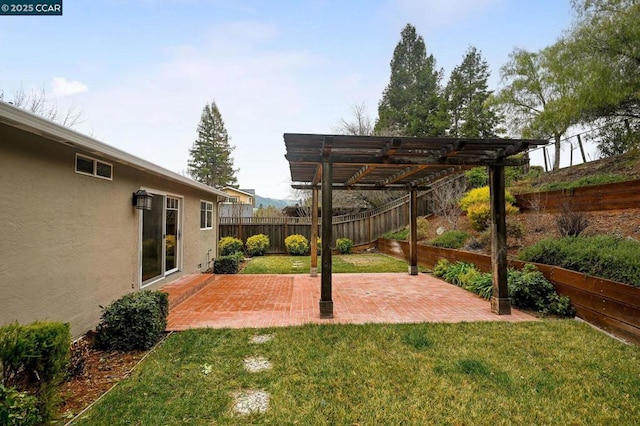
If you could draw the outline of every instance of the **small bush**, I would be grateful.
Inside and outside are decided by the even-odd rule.
[[[561,211],[556,218],[557,229],[561,236],[575,237],[580,235],[589,225],[588,219],[585,213],[574,211],[566,204],[564,204]]]
[[[409,229],[407,226],[407,228],[394,232],[388,233],[383,235],[384,238],[398,240],[408,240],[409,233]]]
[[[351,253],[351,250],[353,246],[353,241],[347,238],[338,238],[336,241],[336,247],[339,253],[342,254],[347,254]]]
[[[303,256],[307,254],[309,249],[309,244],[307,238],[302,235],[297,234],[293,234],[285,238],[285,244],[288,254],[294,256]]]
[[[237,274],[239,269],[240,260],[238,255],[229,255],[227,256],[220,256],[214,260],[214,274]]]
[[[521,223],[514,221],[507,221],[506,226],[507,237],[518,239],[523,237],[524,235],[524,229]]]
[[[26,392],[21,392],[12,386],[8,388],[0,383],[0,425],[7,426],[28,426],[41,424],[43,420],[38,409],[38,401],[36,397]]]
[[[270,241],[267,235],[262,234],[258,234],[247,238],[246,243],[246,251],[249,256],[264,256],[267,252],[269,248]]]
[[[456,262],[450,265],[442,277],[447,281],[458,286],[463,286],[464,275],[468,273],[470,270],[476,268],[472,264],[464,262]]]
[[[228,256],[234,254],[238,252],[243,252],[243,244],[241,240],[233,237],[223,237],[218,244],[219,248],[220,256]]]
[[[431,245],[438,247],[454,249],[458,249],[464,247],[465,241],[471,236],[464,231],[450,230],[435,238],[430,241]]]
[[[322,240],[319,236],[317,239],[317,245],[316,243],[317,251],[317,255],[321,255],[322,253]]]
[[[433,275],[437,277],[443,277],[450,265],[450,262],[446,259],[442,258],[441,257],[436,264],[433,269]]]
[[[15,323],[0,327],[0,384],[4,385],[7,393],[18,404],[14,408],[30,419],[32,414],[30,399],[17,394],[9,388],[15,387],[20,392],[26,391],[36,396],[39,415],[46,421],[52,417],[58,399],[57,387],[64,377],[69,359],[70,337],[70,329],[69,324],[54,322],[36,322],[29,325],[22,325]],[[13,410],[10,405],[1,409]]]
[[[509,291],[512,304],[516,307],[523,309],[532,309],[544,314],[555,314],[561,316],[574,316],[574,311],[568,298],[557,294],[552,284],[548,282],[541,272],[537,270],[534,265],[526,264],[522,271],[512,270],[508,270],[508,277]]]
[[[477,294],[487,300],[491,298],[492,294],[493,282],[491,273],[483,273],[479,272],[472,275],[465,286],[463,287],[467,290]]]
[[[480,232],[488,229],[491,223],[491,209],[489,203],[477,203],[467,207],[467,216],[473,229]],[[517,214],[520,210],[511,204],[505,204],[505,210],[507,215]]]
[[[464,212],[467,212],[468,208],[473,205],[477,203],[486,203],[488,206],[490,202],[490,191],[488,186],[484,186],[484,187],[473,189],[467,192],[461,199],[459,203],[460,206]],[[506,204],[514,204],[516,200],[510,192],[506,190],[505,195],[505,200]]]
[[[467,184],[467,188],[472,189],[479,188],[488,185],[488,172],[486,167],[475,167],[465,172],[465,176]]]
[[[162,338],[167,324],[168,306],[168,294],[163,292],[146,290],[128,294],[117,300],[103,310],[101,321],[96,329],[96,334],[94,342],[94,346],[100,349],[129,351],[134,350],[145,350],[150,348]]]

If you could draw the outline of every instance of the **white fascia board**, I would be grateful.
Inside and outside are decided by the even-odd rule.
[[[0,100],[0,122],[25,131],[39,135],[51,141],[79,148],[89,153],[112,160],[187,186],[207,192],[218,197],[228,197],[225,192],[193,180],[111,146],[85,135],[4,102]]]

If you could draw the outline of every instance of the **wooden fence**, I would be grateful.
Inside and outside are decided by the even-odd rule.
[[[533,263],[553,285],[558,293],[569,297],[576,311],[577,316],[589,322],[610,333],[640,345],[640,288],[596,277],[554,266]],[[452,262],[461,261],[474,263],[481,271],[491,271],[491,256],[465,251],[440,248],[418,244],[418,262],[430,268],[434,266],[440,258],[445,258]],[[409,249],[408,242],[384,239],[378,239],[378,248],[381,252],[392,256],[408,260]],[[509,266],[518,269],[524,268],[525,262],[514,260],[509,260]]]
[[[354,246],[364,246],[373,245],[378,238],[389,232],[394,232],[405,227],[409,220],[409,194],[379,208],[360,213],[332,217],[334,242],[337,238],[349,238],[354,242]],[[228,236],[238,238],[244,241],[250,236],[258,234],[266,234],[270,240],[269,254],[282,254],[287,252],[283,241],[288,235],[299,234],[311,239],[311,217],[280,217],[266,218],[250,217],[246,218],[230,217],[221,217],[219,221],[219,234],[221,238]],[[432,200],[431,191],[425,191],[418,194],[418,215],[424,216],[432,213]],[[319,220],[318,236],[321,235],[321,220]]]
[[[640,180],[582,187],[569,190],[559,190],[521,194],[515,196],[517,204],[522,210],[535,210],[549,213],[560,212],[565,204],[573,211],[599,211],[621,209],[631,209],[640,208]]]

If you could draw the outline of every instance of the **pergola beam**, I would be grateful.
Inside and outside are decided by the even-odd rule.
[[[374,166],[369,165],[365,165],[357,172],[353,175],[345,182],[345,186],[348,187],[353,185],[359,181],[363,179],[368,175],[375,170],[376,167]]]

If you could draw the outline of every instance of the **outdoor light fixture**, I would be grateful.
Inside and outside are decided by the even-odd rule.
[[[151,210],[152,200],[153,196],[144,190],[141,189],[133,193],[132,204],[136,209],[145,210]]]

